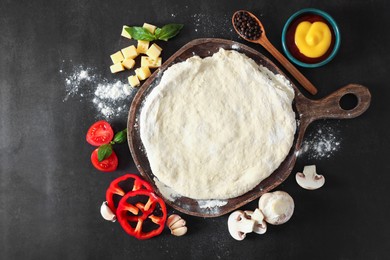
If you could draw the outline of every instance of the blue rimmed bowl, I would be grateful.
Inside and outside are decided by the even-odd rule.
[[[322,66],[326,64],[332,60],[338,52],[340,45],[340,34],[338,26],[334,19],[327,13],[321,10],[313,8],[305,8],[293,14],[287,21],[284,26],[282,33],[282,44],[284,52],[290,61],[299,66],[309,68],[314,68]],[[331,46],[328,52],[324,56],[323,58],[316,58],[314,59],[305,57],[304,61],[294,56],[291,49],[295,43],[291,43],[291,39],[287,37],[291,37],[289,30],[291,26],[296,26],[299,20],[305,17],[314,17],[316,16],[322,18],[330,27],[333,37]]]

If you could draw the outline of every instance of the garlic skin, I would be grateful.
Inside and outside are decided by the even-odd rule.
[[[108,206],[107,201],[104,201],[101,206],[100,208],[100,212],[103,218],[108,221],[115,222],[116,220],[116,216],[111,210]]]
[[[173,214],[168,217],[166,224],[171,231],[171,234],[175,236],[182,236],[186,234],[188,229],[187,229],[186,225],[186,221],[176,214]]]

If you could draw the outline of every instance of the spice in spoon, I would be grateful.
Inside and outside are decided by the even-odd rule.
[[[261,37],[262,31],[259,25],[255,19],[246,12],[244,11],[240,11],[235,14],[234,19],[234,24],[236,28],[239,32],[241,36],[247,39],[254,40],[256,40]]]

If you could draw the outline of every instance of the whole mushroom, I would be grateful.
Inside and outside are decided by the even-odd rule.
[[[281,191],[276,191],[274,192],[266,193],[260,197],[259,202],[259,209],[263,214],[266,222],[270,223],[268,224],[278,225],[282,224],[288,221],[291,217],[294,211],[294,202],[292,198],[288,193]]]

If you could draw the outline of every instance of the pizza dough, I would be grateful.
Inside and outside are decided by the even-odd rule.
[[[221,49],[212,56],[202,59],[196,56],[171,66],[164,73],[158,86],[155,87],[146,99],[140,114],[140,133],[153,173],[159,181],[170,187],[179,194],[195,199],[225,199],[239,196],[252,189],[275,170],[286,157],[292,145],[296,128],[295,114],[292,108],[294,93],[292,86],[283,76],[274,74],[264,67],[257,65],[253,60],[238,52]]]

